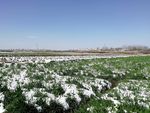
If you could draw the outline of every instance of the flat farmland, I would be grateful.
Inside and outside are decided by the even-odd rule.
[[[150,56],[140,56],[122,55],[100,56],[70,56],[36,57],[29,56],[23,57],[0,57],[0,113],[105,113],[127,113],[131,112],[142,113],[150,113]]]

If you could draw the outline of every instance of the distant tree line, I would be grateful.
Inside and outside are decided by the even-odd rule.
[[[125,51],[123,52],[130,51],[137,51],[143,53],[150,53],[150,48],[146,46],[142,46],[139,45],[135,46],[130,46],[114,47],[109,47],[105,46],[101,48],[97,47],[99,48],[84,49],[77,49],[61,50],[55,50],[41,49],[35,50],[37,49],[33,50],[35,49],[4,49],[6,50],[0,49],[0,52],[36,52],[34,53],[39,52],[47,52],[45,53],[50,52],[57,52],[55,53],[60,52],[60,53],[63,52],[72,52],[87,53],[93,53],[102,52],[102,53],[114,51],[118,52],[121,51]]]

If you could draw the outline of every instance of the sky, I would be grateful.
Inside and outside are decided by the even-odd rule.
[[[141,45],[150,46],[150,0],[0,0],[0,49],[61,49],[59,50],[67,49],[100,48],[105,46],[110,47],[118,47],[128,45]]]

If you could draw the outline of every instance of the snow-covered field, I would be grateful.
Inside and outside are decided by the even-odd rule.
[[[0,58],[1,61],[0,66],[0,113],[8,112],[9,113],[51,113],[49,112],[56,113],[79,113],[84,112],[95,113],[106,112],[110,113],[125,112],[150,112],[150,56],[134,56],[130,57],[126,56],[83,56],[85,57],[77,56],[67,56],[65,57],[6,57]]]
[[[62,61],[75,60],[88,59],[103,58],[112,58],[123,57],[134,56],[132,55],[105,55],[101,56],[55,56],[41,57],[43,56],[39,57],[0,57],[0,62],[4,62],[2,61],[13,63],[47,63],[51,61]]]

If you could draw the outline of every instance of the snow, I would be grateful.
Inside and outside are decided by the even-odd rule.
[[[42,107],[36,104],[34,105],[39,112],[42,110]]]
[[[26,74],[26,70],[22,71],[21,71],[19,75],[14,74],[14,75],[11,76],[13,77],[9,77],[7,81],[7,85],[8,89],[13,90],[13,91],[16,90],[16,89],[19,85],[21,87],[26,84],[29,84],[30,81]]]
[[[63,76],[63,72],[70,70],[76,69],[76,65],[79,63],[75,63],[73,68],[72,66],[63,68],[61,72],[57,71],[55,72],[48,67],[45,68],[43,63],[47,63],[52,61],[62,61],[73,60],[86,59],[99,58],[99,56],[95,57],[94,56],[90,57],[82,57],[76,56],[78,57],[71,56],[73,57],[24,57],[16,58],[18,57],[7,58],[8,61],[20,62],[24,62],[25,63],[21,64],[21,69],[14,69],[14,73],[12,70],[13,66],[9,65],[7,68],[3,67],[2,67],[1,71],[8,73],[4,76],[0,75],[2,79],[1,81],[3,86],[7,86],[8,90],[15,91],[17,87],[20,87],[23,91],[23,95],[24,95],[26,99],[26,103],[34,105],[38,111],[39,111],[43,110],[41,106],[37,105],[38,101],[41,98],[36,95],[36,94],[40,93],[40,97],[42,94],[42,101],[47,103],[46,104],[50,106],[51,102],[53,101],[63,106],[64,110],[70,109],[69,108],[69,104],[67,101],[68,98],[74,99],[77,103],[78,105],[82,100],[81,95],[85,96],[89,98],[92,96],[99,96],[95,94],[95,92],[100,93],[104,90],[109,89],[113,86],[112,85],[109,81],[103,79],[99,79],[99,75],[105,76],[102,72],[98,72],[90,67],[91,66],[97,65],[101,63],[94,62],[84,65],[82,70],[78,69],[80,70],[72,74],[72,76],[68,75]],[[102,95],[102,99],[109,100],[116,106],[118,106],[123,103],[126,102],[125,98],[129,99],[135,103],[135,99],[139,99],[138,104],[141,106],[148,108],[150,107],[150,103],[146,103],[149,102],[150,91],[147,85],[148,83],[144,81],[145,82],[133,80],[128,83],[119,83],[119,85],[111,90],[113,92],[111,96],[106,94]],[[119,75],[125,75],[126,70],[122,69],[116,69],[112,66],[113,67],[109,66],[106,62],[106,67],[111,69],[112,73],[113,72],[112,76],[115,77]],[[59,95],[52,94],[53,92],[53,85],[59,85],[64,91],[64,93]],[[2,93],[0,93],[0,113],[4,111],[3,100]],[[30,67],[27,62],[34,62],[35,67]],[[33,82],[33,87],[28,87],[28,84],[32,82],[31,81]],[[31,75],[27,74],[29,67],[31,70]],[[40,86],[34,86],[34,82],[36,83],[40,83]],[[92,107],[88,107],[86,111],[91,111]],[[37,75],[38,76],[42,76],[42,79],[38,79]],[[94,75],[88,76],[89,72]],[[16,67],[17,63],[16,62],[14,67]],[[134,89],[134,86],[139,89]],[[148,76],[148,69],[146,73]],[[39,64],[37,64],[39,62],[43,62]],[[117,96],[119,96],[119,101],[117,97]],[[61,64],[61,62],[56,63]],[[67,65],[66,63],[65,65],[61,65],[63,66]],[[100,64],[103,65],[103,63]],[[59,93],[59,88],[58,91]],[[57,70],[57,66],[56,69]]]
[[[4,97],[3,93],[0,93],[0,108],[0,113],[4,113],[5,111],[3,103],[1,103],[2,102],[4,101]]]
[[[34,57],[6,57],[5,56],[7,62],[16,63],[18,62],[23,63],[48,63],[52,61],[61,61],[76,60],[88,59],[103,58],[112,58],[125,57],[134,56],[132,55],[111,55],[107,56],[107,55],[105,56],[51,56],[45,57],[41,56],[37,57],[38,56]],[[0,57],[0,60],[1,62],[4,57]]]
[[[46,93],[47,97],[46,98],[46,104],[49,105],[51,104],[49,103],[53,100],[55,100],[55,95],[50,93]]]
[[[93,112],[94,108],[92,105],[91,107],[87,108],[87,111],[92,112]]]
[[[121,103],[119,101],[114,99],[113,97],[109,97],[108,94],[106,94],[101,97],[101,98],[105,100],[111,100],[114,104],[115,105],[119,105]]]
[[[31,103],[32,104],[36,103],[37,99],[35,96],[34,98],[34,96],[36,92],[33,90],[29,90],[31,91],[23,91],[24,96],[25,95],[27,103]]]
[[[60,104],[65,108],[63,109],[67,109],[65,110],[69,109],[69,106],[67,102],[66,101],[67,97],[62,96],[58,96],[60,97],[56,98],[56,102]]]
[[[118,107],[121,104],[127,103],[127,102],[134,105],[136,103],[140,106],[145,107],[143,108],[149,109],[150,107],[150,97],[149,99],[150,94],[149,81],[145,80],[130,80],[128,81],[119,83],[117,87],[113,88],[110,92],[102,95],[101,98],[101,99],[108,100],[112,101],[114,105]]]
[[[74,97],[78,103],[82,100],[81,99],[79,95],[78,94],[79,92],[76,86],[77,85],[71,84],[72,85],[68,84],[62,84],[62,88],[63,88],[65,92],[64,96],[68,96],[66,95],[70,94],[70,96]]]
[[[1,102],[0,104],[0,113],[4,113],[5,111],[4,107],[2,106],[4,106]]]
[[[93,89],[88,90],[84,89],[86,90],[83,90],[83,95],[88,96],[86,97],[91,97],[93,94],[95,97],[95,93],[91,90]]]
[[[82,89],[83,91],[83,95],[90,97],[93,95],[95,96],[95,94],[92,89],[91,85],[84,83],[81,84],[87,89]]]

